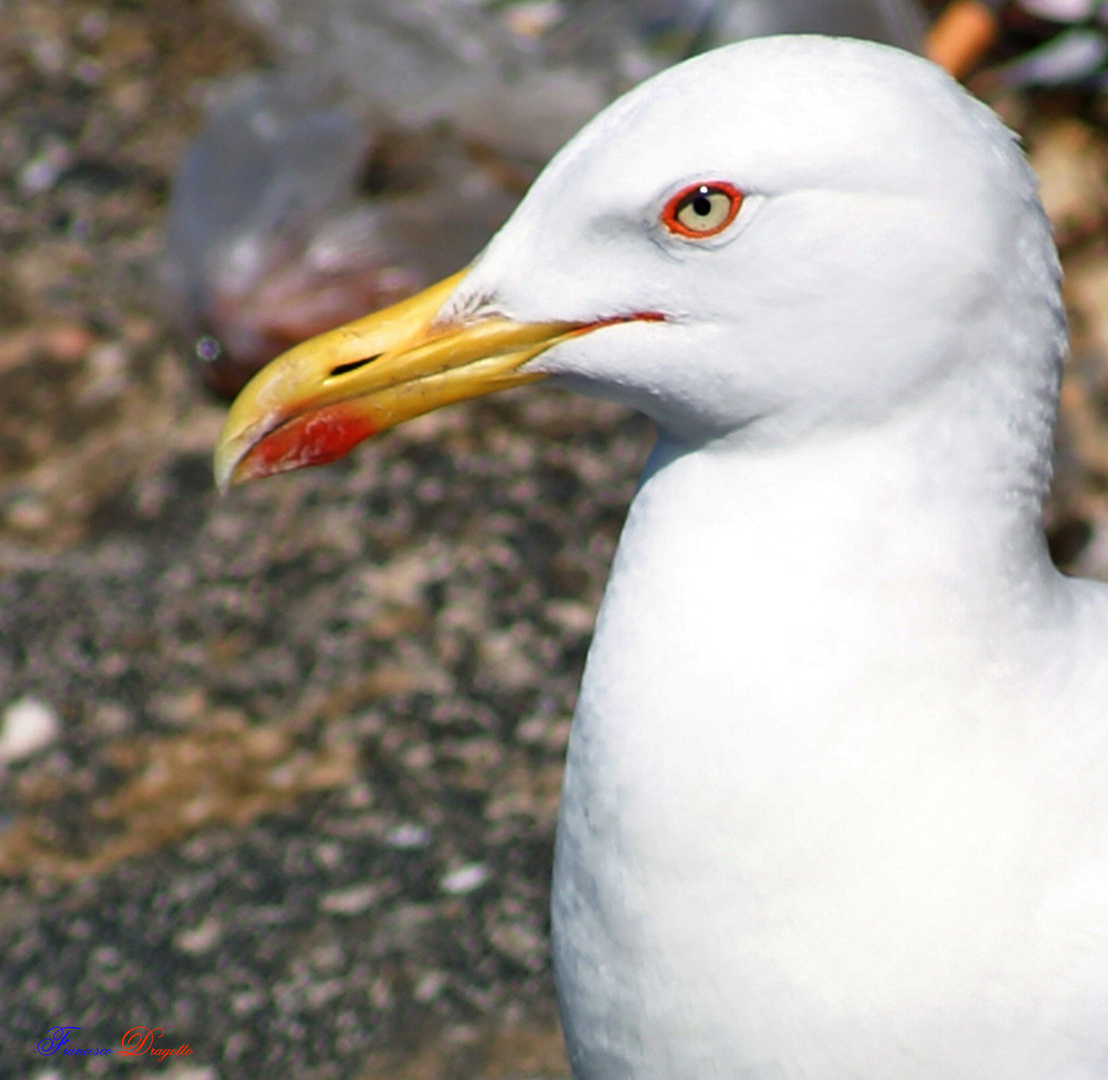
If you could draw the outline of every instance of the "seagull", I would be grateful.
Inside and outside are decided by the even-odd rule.
[[[815,36],[751,40],[696,57],[641,84],[598,115],[549,163],[513,216],[469,268],[416,297],[296,347],[257,376],[232,407],[215,462],[221,487],[337,458],[369,434],[449,402],[540,379],[634,407],[654,420],[658,435],[627,518],[596,625],[571,732],[556,840],[552,908],[554,974],[569,1055],[576,1080],[1104,1080],[1108,1075],[1108,588],[1062,575],[1050,564],[1041,522],[1066,334],[1057,257],[1031,172],[1015,138],[990,111],[931,63],[886,46]]]

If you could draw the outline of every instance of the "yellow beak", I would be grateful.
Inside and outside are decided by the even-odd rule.
[[[540,379],[542,374],[521,370],[528,361],[570,336],[619,319],[590,324],[552,322],[523,325],[497,316],[456,324],[435,322],[436,316],[465,273],[459,273],[394,306],[318,336],[286,352],[260,371],[240,393],[229,412],[215,455],[215,479],[221,491],[237,483],[336,460],[367,437],[440,406]]]

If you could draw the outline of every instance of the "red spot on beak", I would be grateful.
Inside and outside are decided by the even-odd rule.
[[[340,402],[291,418],[263,437],[244,457],[236,471],[241,479],[249,480],[307,467],[327,464],[343,456],[357,444],[377,433],[379,429],[367,418],[344,403]]]

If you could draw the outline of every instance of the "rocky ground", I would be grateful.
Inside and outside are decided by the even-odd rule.
[[[208,462],[224,409],[198,390],[162,309],[156,274],[167,191],[209,79],[265,61],[265,47],[212,0],[53,4],[8,0],[0,8],[0,624],[0,1080],[126,1075],[184,1080],[558,1077],[564,1074],[546,956],[546,895],[561,756],[595,605],[649,433],[645,423],[615,408],[539,390],[456,408],[382,437],[343,463],[215,497]],[[1075,336],[1050,528],[1058,558],[1081,571],[1108,577],[1108,371],[1107,144],[1094,104],[1009,98],[997,103],[1026,134],[1066,256]],[[37,1044],[57,1025],[77,1025],[70,1046],[117,1049],[133,1027],[162,1030],[136,1059],[39,1055]],[[159,1061],[149,1049],[187,1046],[192,1052]]]

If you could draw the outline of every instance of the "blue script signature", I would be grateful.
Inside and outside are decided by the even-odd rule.
[[[76,1032],[82,1029],[77,1026],[56,1026],[48,1029],[46,1036],[37,1043],[37,1053],[48,1056],[60,1051],[64,1055],[96,1056],[111,1054],[110,1048],[78,1048],[68,1046],[70,1032]]]

